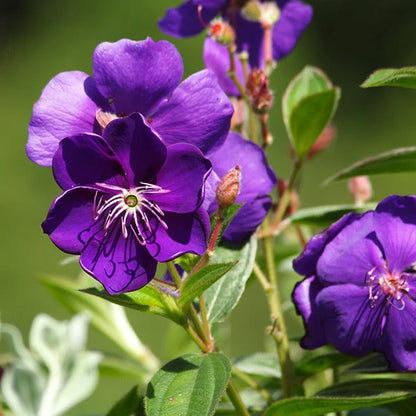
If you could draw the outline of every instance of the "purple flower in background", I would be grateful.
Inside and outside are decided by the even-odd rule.
[[[306,330],[302,343],[305,348],[315,348],[331,342],[341,352],[355,356],[362,356],[374,351],[383,353],[392,369],[398,371],[416,370],[416,276],[414,266],[416,262],[416,196],[390,196],[381,202],[375,210],[362,215],[350,214],[344,217],[324,232],[311,239],[304,251],[294,262],[294,269],[307,277],[295,287],[293,298],[298,312],[302,315]]]
[[[263,68],[264,62],[264,27],[271,27],[272,56],[274,60],[279,61],[290,53],[294,48],[298,40],[312,19],[313,12],[312,7],[299,0],[278,0],[274,1],[262,0],[243,1],[239,0],[188,0],[176,8],[168,9],[164,18],[159,21],[159,27],[164,33],[177,37],[186,37],[198,34],[216,17],[221,19],[213,22],[210,28],[216,28],[223,21],[231,25],[235,33],[237,52],[247,51],[249,55],[249,63],[251,67]],[[237,91],[233,85],[231,91],[227,87],[229,83],[227,73],[230,67],[228,52],[224,46],[208,37],[204,46],[204,58],[207,68],[214,70],[224,90],[231,95],[238,95]]]
[[[141,115],[133,115],[110,122],[103,132],[103,136],[92,134],[80,134],[61,140],[53,161],[53,170],[56,181],[64,191],[54,202],[42,226],[44,231],[61,250],[71,254],[80,254],[80,264],[85,271],[101,282],[109,293],[118,293],[136,290],[148,283],[154,276],[158,262],[167,262],[187,252],[202,255],[206,249],[207,238],[209,234],[209,219],[204,209],[200,208],[204,197],[204,183],[211,170],[211,164],[196,147],[184,143],[166,146]]]
[[[211,161],[213,168],[213,173],[208,180],[208,187],[214,191],[221,178],[232,168],[240,165],[242,176],[240,190],[235,203],[244,203],[224,234],[224,238],[234,242],[241,242],[248,239],[265,218],[272,202],[269,195],[277,181],[275,174],[268,163],[263,150],[257,145],[245,139],[237,133],[231,132],[221,147],[207,153],[206,157]],[[204,204],[208,209],[209,213],[213,214],[218,208],[213,192],[207,192],[207,200]]]
[[[228,133],[233,107],[219,86],[215,75],[210,70],[204,70],[192,75],[180,84],[183,74],[183,63],[178,51],[172,44],[166,41],[155,42],[150,38],[137,42],[125,39],[113,43],[100,43],[93,54],[93,77],[79,71],[64,72],[57,75],[47,84],[40,98],[33,108],[33,114],[29,126],[29,139],[27,145],[27,154],[32,161],[43,166],[50,166],[59,143],[63,138],[83,132],[92,132],[100,135],[108,122],[116,118],[127,116],[135,112],[141,113],[161,137],[166,145],[183,141],[184,136],[204,152],[221,145]]]

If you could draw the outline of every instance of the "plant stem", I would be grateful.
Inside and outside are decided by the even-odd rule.
[[[253,268],[253,270],[254,274],[259,281],[265,292],[268,292],[270,289],[271,291],[271,285],[267,278],[262,271],[258,264],[255,261]]]
[[[272,404],[274,401],[273,397],[269,394],[269,392],[261,387],[255,380],[245,373],[244,373],[235,367],[233,365],[232,370],[232,371],[238,378],[257,391],[266,399],[269,404]]]
[[[271,289],[266,292],[270,309],[272,322],[271,334],[275,341],[281,367],[282,375],[281,383],[282,385],[282,393],[284,398],[291,397],[293,384],[293,366],[290,355],[288,337],[285,322],[281,305],[281,300],[275,267],[273,245],[273,237],[269,236],[264,238],[264,245],[267,269]]]
[[[206,334],[210,334],[210,326],[208,321],[206,305],[205,299],[203,294],[199,296],[200,313],[203,327],[203,328]]]
[[[170,262],[167,262],[167,267],[176,286],[179,290],[182,287],[183,283],[181,277],[174,264],[172,261],[168,261]]]
[[[230,378],[230,380],[226,390],[228,396],[230,400],[233,404],[238,416],[250,416],[250,415],[241,398],[234,384]]]

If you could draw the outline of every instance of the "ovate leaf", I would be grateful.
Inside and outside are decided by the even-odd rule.
[[[214,255],[210,260],[210,263],[233,262],[239,261],[230,271],[207,290],[204,293],[207,309],[208,320],[211,322],[220,322],[226,319],[230,312],[234,309],[244,292],[246,283],[252,272],[257,250],[257,241],[254,236],[246,244],[240,245],[224,242],[219,246],[216,247]]]
[[[107,416],[136,416],[140,414],[145,414],[139,412],[142,406],[143,399],[138,393],[138,388],[139,387],[135,386],[123,397],[114,405],[106,415]]]
[[[301,376],[310,376],[330,368],[338,366],[352,363],[357,361],[357,359],[353,357],[336,352],[332,352],[330,353],[324,354],[310,358],[305,358],[296,364],[296,373]]]
[[[147,416],[206,416],[213,415],[220,399],[224,392],[230,378],[231,368],[229,361],[222,353],[211,353],[202,356],[193,354],[183,356],[170,362],[157,372],[148,385],[145,401]]]
[[[324,185],[334,181],[361,175],[371,175],[391,173],[395,173],[412,172],[416,171],[416,147],[408,147],[404,148],[399,148],[364,159],[342,170],[325,181]]]
[[[392,86],[410,88],[416,88],[416,67],[405,67],[396,69],[392,68],[386,69],[380,69],[372,73],[360,86],[364,88],[384,86]]]
[[[237,262],[227,262],[229,263],[212,264],[206,266],[189,276],[186,280],[180,291],[178,302],[181,306],[185,306],[192,302],[197,297],[216,282],[220,278],[230,270]]]
[[[233,363],[236,368],[241,371],[247,374],[260,377],[267,377],[280,379],[281,375],[281,371],[279,362],[276,354],[262,352],[257,353],[235,359]]]

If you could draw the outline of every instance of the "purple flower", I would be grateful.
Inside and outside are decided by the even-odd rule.
[[[211,161],[213,168],[213,173],[208,180],[208,188],[212,191],[207,193],[207,200],[203,205],[208,208],[209,213],[213,214],[218,208],[215,198],[214,192],[221,178],[232,168],[240,165],[242,176],[240,190],[235,203],[243,203],[243,205],[225,232],[223,238],[235,242],[241,242],[248,239],[262,222],[271,206],[271,199],[269,195],[277,181],[275,174],[268,163],[263,150],[257,145],[245,139],[237,133],[231,132],[220,148],[207,152],[206,156]]]
[[[263,45],[264,25],[271,26],[272,34],[272,57],[277,61],[281,60],[293,50],[298,40],[312,19],[313,11],[310,5],[305,4],[299,0],[279,0],[271,1],[265,0],[245,2],[230,0],[188,0],[176,8],[168,9],[164,18],[159,21],[159,27],[164,33],[177,37],[186,37],[195,35],[203,31],[205,27],[214,17],[218,16],[233,27],[236,35],[237,52],[247,51],[249,55],[249,64],[253,67],[262,68],[264,64],[264,54]],[[226,76],[230,66],[228,53],[225,47],[211,39],[207,39],[204,48],[204,59],[206,66],[214,71],[218,77],[221,85],[227,93],[238,96],[238,92],[232,84],[231,89],[227,87],[230,82]],[[262,17],[257,18],[252,16],[247,3],[256,3],[256,7],[266,10],[259,12],[269,18],[274,14],[270,22],[260,23]],[[200,15],[197,10],[202,7]],[[265,9],[273,9],[273,13]]]
[[[141,113],[161,137],[166,145],[179,142],[186,136],[187,140],[205,152],[221,145],[227,135],[233,110],[232,105],[219,86],[215,75],[210,70],[203,70],[189,77],[180,84],[183,73],[183,63],[178,51],[171,43],[164,41],[155,42],[150,38],[137,42],[125,39],[113,43],[100,43],[93,54],[93,77],[79,71],[61,72],[47,84],[38,102],[34,105],[32,117],[29,126],[29,139],[27,145],[27,154],[32,161],[43,166],[50,166],[59,143],[63,138],[83,132],[89,132],[100,134],[107,123],[114,118],[127,116],[135,112]]]
[[[294,262],[294,269],[307,277],[295,287],[293,297],[297,310],[303,317],[306,333],[301,345],[306,348],[315,348],[328,343],[332,344],[341,352],[355,356],[362,356],[374,351],[383,353],[393,370],[400,371],[416,370],[416,278],[414,266],[416,262],[416,196],[390,196],[381,202],[375,210],[362,215],[350,214],[344,217],[327,230],[315,237],[309,242],[304,251]]]
[[[211,164],[196,147],[189,144],[174,144],[167,147],[140,114],[133,115],[110,122],[103,132],[103,136],[92,134],[80,134],[61,140],[53,161],[53,170],[56,181],[64,191],[53,203],[46,219],[42,225],[44,231],[61,250],[71,254],[80,254],[80,264],[85,271],[101,282],[109,293],[118,293],[136,290],[148,283],[154,276],[158,262],[169,261],[187,252],[200,255],[204,253],[209,232],[209,219],[204,209],[200,208],[204,197],[204,183],[211,170]]]

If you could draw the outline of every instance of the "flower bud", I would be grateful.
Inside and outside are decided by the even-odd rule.
[[[261,114],[267,113],[271,109],[273,101],[273,96],[271,91],[269,87],[269,80],[266,74],[261,69],[255,68],[250,72],[248,79],[246,87],[248,95],[251,99],[252,105],[253,110],[258,113]]]
[[[216,190],[216,199],[220,210],[225,209],[234,204],[240,190],[241,180],[241,170],[240,166],[236,166],[228,171],[221,180]]]
[[[105,112],[100,109],[99,108],[96,112],[96,119],[98,123],[103,129],[113,120],[119,118],[114,114],[109,112]]]
[[[333,125],[329,124],[323,131],[310,149],[308,153],[308,158],[311,158],[325,149],[330,146],[336,136],[337,132],[335,127]]]
[[[356,176],[351,179],[348,184],[348,188],[354,199],[355,203],[360,204],[368,201],[372,196],[372,188],[370,180],[367,176]]]
[[[278,21],[280,17],[280,10],[274,1],[268,1],[260,3],[258,0],[250,0],[245,4],[241,10],[241,14],[248,20],[260,23],[263,27],[270,27]]]
[[[209,25],[208,29],[210,36],[219,43],[225,46],[229,46],[234,44],[236,36],[233,28],[226,22],[221,19],[216,19]]]
[[[256,22],[260,22],[261,16],[262,14],[261,5],[259,1],[253,0],[249,0],[244,6],[241,11],[241,14],[248,20],[254,21]]]

